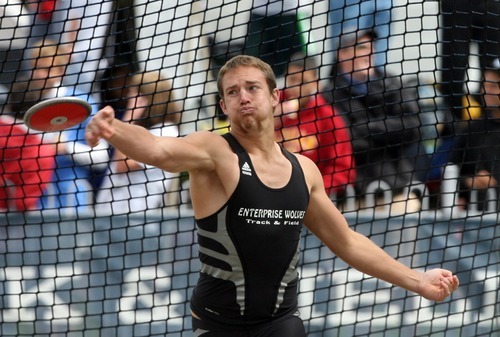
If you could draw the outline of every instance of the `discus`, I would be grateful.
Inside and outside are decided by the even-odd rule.
[[[25,124],[32,129],[45,132],[55,132],[70,128],[85,121],[92,111],[91,105],[85,100],[73,97],[59,97],[45,100],[36,104],[27,110],[23,119]]]

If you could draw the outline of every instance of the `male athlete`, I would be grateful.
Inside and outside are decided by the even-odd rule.
[[[143,128],[114,119],[114,111],[109,107],[102,109],[88,124],[86,134],[88,143],[93,147],[103,138],[131,158],[170,172],[189,171],[192,203],[198,227],[199,254],[202,266],[199,279],[191,300],[194,336],[207,337],[304,337],[305,330],[297,311],[298,259],[300,232],[303,224],[339,257],[360,271],[419,294],[429,300],[442,301],[458,287],[458,278],[449,271],[438,269],[422,272],[415,271],[396,261],[366,237],[351,230],[345,219],[326,194],[321,174],[315,164],[304,156],[291,154],[280,147],[274,140],[274,128],[273,113],[279,102],[275,76],[269,65],[252,56],[236,56],[227,62],[220,71],[218,81],[221,108],[230,121],[230,132],[223,136],[210,132],[196,132],[181,138],[156,137]]]

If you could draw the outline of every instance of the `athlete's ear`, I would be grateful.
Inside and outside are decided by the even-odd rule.
[[[227,109],[225,105],[224,99],[222,97],[219,102],[219,104],[221,108],[221,109],[226,116],[227,114]]]
[[[274,88],[272,92],[272,100],[273,100],[272,104],[273,108],[276,108],[280,101],[280,93],[279,89],[275,88]]]

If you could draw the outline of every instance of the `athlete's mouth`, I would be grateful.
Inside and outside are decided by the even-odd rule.
[[[250,107],[251,106],[247,107],[240,108],[242,109],[240,110],[243,114],[248,113],[254,112],[255,108],[254,110],[254,107]]]

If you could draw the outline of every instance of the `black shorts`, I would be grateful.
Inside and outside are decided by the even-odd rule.
[[[239,330],[227,330],[215,329],[201,320],[194,317],[192,319],[192,325],[194,336],[199,337],[284,337],[282,336],[291,337],[304,337],[306,336],[303,322],[299,316],[292,316],[274,321],[264,325],[249,329],[243,328]]]

